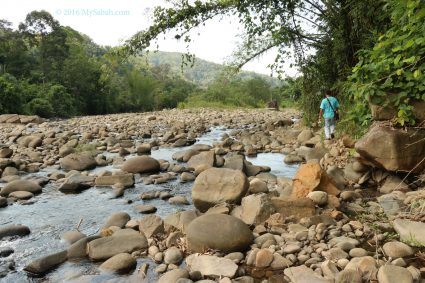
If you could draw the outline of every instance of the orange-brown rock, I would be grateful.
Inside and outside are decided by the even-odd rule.
[[[300,166],[293,180],[293,188],[292,195],[293,197],[302,198],[307,196],[310,192],[315,191],[323,191],[331,195],[338,195],[340,192],[330,177],[322,169],[318,163],[308,163]]]

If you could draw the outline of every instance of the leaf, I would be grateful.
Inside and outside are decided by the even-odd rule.
[[[413,39],[411,39],[405,43],[404,48],[404,49],[408,49],[409,48],[415,44],[415,39],[411,38]]]
[[[421,71],[418,69],[414,71],[413,76],[414,78],[418,78],[421,74]]]
[[[394,65],[398,65],[399,62],[401,58],[401,55],[400,54],[398,55],[397,56],[394,60]]]

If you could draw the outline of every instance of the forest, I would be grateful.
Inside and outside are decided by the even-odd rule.
[[[193,70],[187,66],[181,71],[181,54],[152,53],[148,56],[127,56],[120,51],[121,47],[111,47],[99,46],[87,36],[67,26],[63,26],[46,11],[32,11],[15,31],[11,27],[11,23],[4,20],[0,20],[0,113],[35,114],[44,117],[71,117],[77,115],[85,115],[147,111],[168,108],[191,106],[226,106],[262,107],[273,95],[277,95],[276,81],[253,73],[244,72],[232,79],[224,79],[225,67],[199,60]]]

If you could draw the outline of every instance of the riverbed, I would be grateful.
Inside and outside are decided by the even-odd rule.
[[[164,217],[177,211],[194,209],[193,205],[171,205],[167,201],[159,199],[144,201],[139,198],[141,193],[151,191],[168,191],[173,195],[184,195],[191,203],[191,191],[192,183],[180,183],[177,179],[164,184],[153,185],[144,185],[139,178],[134,187],[126,190],[123,198],[113,199],[110,195],[111,189],[94,187],[86,190],[79,194],[64,194],[58,191],[54,184],[48,184],[43,189],[43,193],[32,198],[30,204],[23,205],[16,203],[0,210],[0,225],[11,224],[22,224],[27,226],[32,230],[29,236],[0,242],[0,248],[8,247],[13,248],[14,253],[3,260],[13,260],[16,265],[16,272],[9,273],[6,277],[0,279],[0,282],[116,282],[123,280],[127,282],[135,281],[140,282],[137,267],[133,275],[122,276],[107,274],[100,274],[96,264],[86,260],[75,262],[66,262],[43,278],[31,278],[21,269],[30,261],[40,256],[65,249],[68,245],[59,239],[64,232],[76,229],[77,224],[81,222],[79,230],[87,235],[92,235],[96,234],[106,218],[114,212],[125,211],[132,217],[141,219],[142,215],[134,210],[134,206],[140,204],[148,204],[157,207],[157,215]],[[256,156],[246,158],[255,165],[265,165],[271,167],[271,174],[292,178],[298,167],[297,165],[286,165],[283,161],[285,155],[278,153],[260,153]],[[219,141],[223,134],[229,135],[232,131],[221,127],[215,127],[197,139],[197,143],[211,145]],[[169,147],[162,147],[150,153],[153,158],[172,161],[171,155],[190,147],[177,148]],[[158,276],[153,270],[156,264],[147,257],[138,259],[138,266],[144,263],[149,263],[150,267],[145,282],[155,282]],[[46,168],[34,175],[42,176],[53,170],[50,168]],[[97,170],[114,170],[113,166],[96,168],[93,172]]]

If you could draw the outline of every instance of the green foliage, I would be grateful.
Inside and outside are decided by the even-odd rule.
[[[93,155],[97,152],[97,145],[95,144],[78,144],[75,149],[75,152],[80,153],[88,152],[89,153]]]
[[[146,54],[146,57],[136,57],[134,60],[138,61],[145,60],[152,66],[152,72],[156,72],[157,70],[163,68],[159,72],[179,74],[184,79],[201,87],[206,87],[210,84],[219,79],[222,74],[226,72],[232,72],[225,67],[225,66],[196,58],[192,67],[187,67],[181,68],[182,58],[182,53],[168,52],[156,51],[158,52],[150,52]],[[264,80],[269,84],[275,87],[279,86],[283,83],[279,79],[268,76],[246,71],[242,71],[233,75],[237,79],[247,80],[255,78],[260,78]]]
[[[271,86],[262,79],[258,78],[255,78],[247,80],[236,79],[230,80],[226,78],[222,77],[209,85],[206,89],[199,89],[194,91],[187,99],[184,105],[187,107],[221,107],[225,106],[232,107],[247,107],[251,108],[258,107],[264,107],[266,102],[272,99],[275,94],[272,90]]]
[[[388,8],[391,13],[392,26],[389,30],[379,37],[378,41],[373,48],[363,50],[359,53],[360,59],[357,65],[353,68],[353,72],[350,78],[352,84],[350,89],[353,99],[357,101],[367,101],[386,107],[391,107],[397,109],[397,115],[394,122],[402,126],[416,124],[411,103],[416,100],[425,100],[425,63],[425,0],[412,0],[406,1],[388,0]]]
[[[76,104],[73,96],[67,92],[67,90],[64,86],[60,85],[51,85],[47,93],[47,97],[48,102],[52,105],[53,109],[53,115],[57,117],[70,117],[76,114],[75,105]]]
[[[53,108],[51,104],[47,99],[39,97],[32,99],[30,102],[25,105],[26,112],[29,114],[33,114],[38,115],[42,117],[46,117],[48,118],[53,116],[54,112]]]

